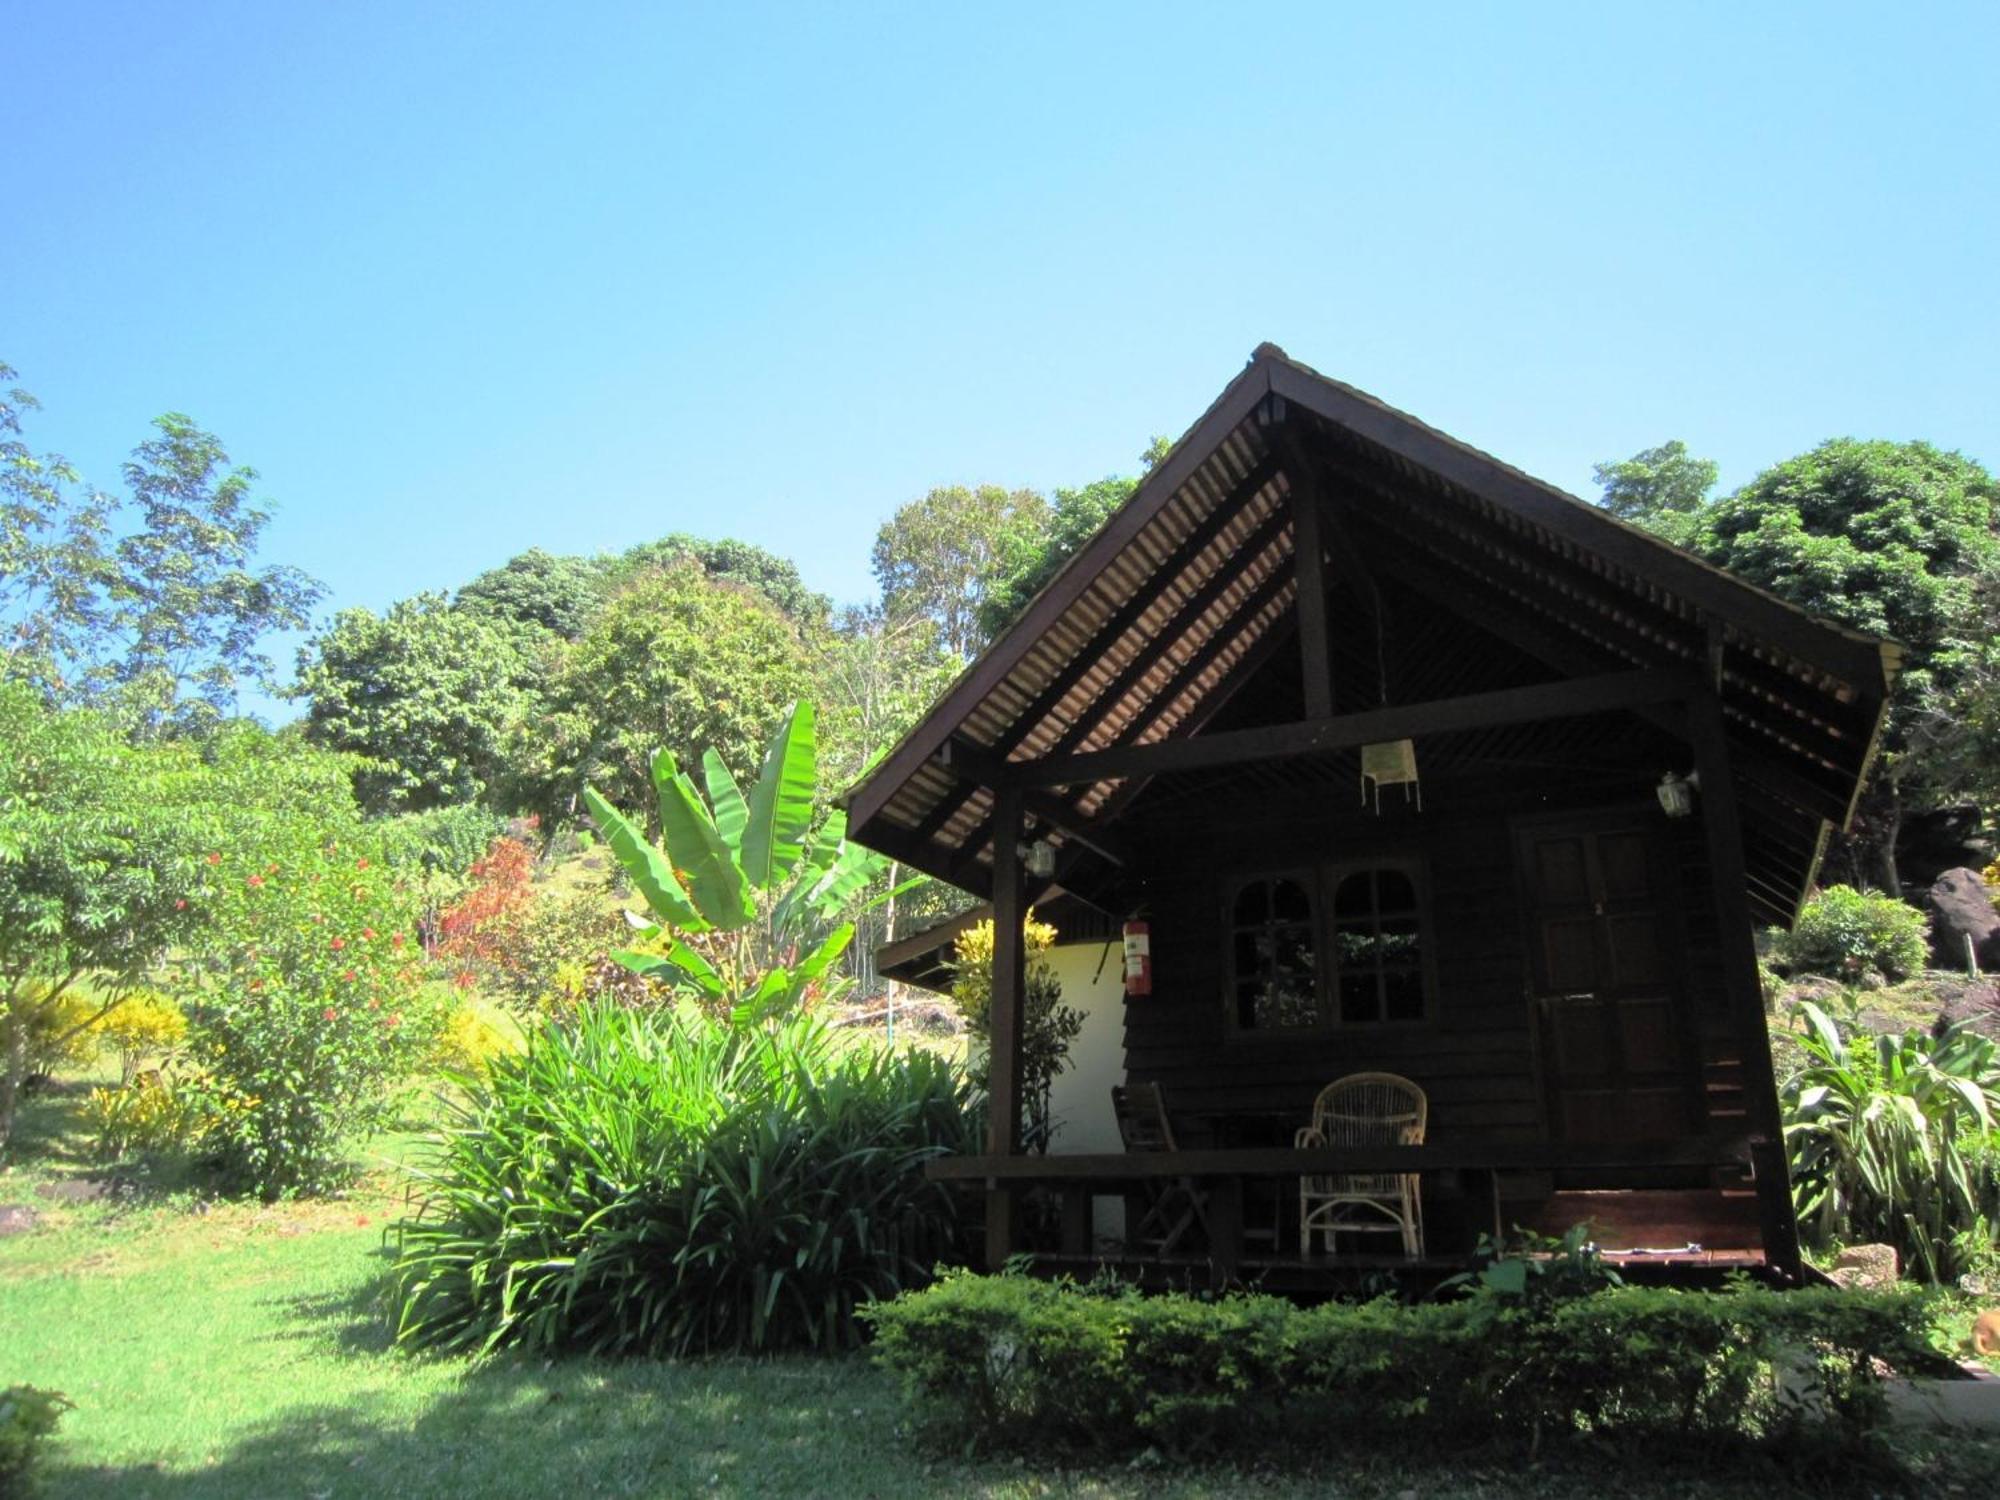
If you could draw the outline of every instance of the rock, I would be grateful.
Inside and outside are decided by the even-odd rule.
[[[1924,902],[1931,919],[1932,958],[1939,968],[1963,972],[1967,966],[1966,956],[1968,939],[1982,972],[2000,971],[2000,910],[1995,910],[1993,893],[1977,870],[1963,867],[1943,871],[1931,887]]]
[[[24,1204],[0,1205],[0,1238],[28,1232],[36,1228],[40,1220],[39,1214]]]
[[[1899,1276],[1899,1261],[1895,1247],[1884,1244],[1865,1244],[1846,1248],[1837,1255],[1830,1276],[1840,1286],[1850,1289],[1880,1288],[1894,1285]]]

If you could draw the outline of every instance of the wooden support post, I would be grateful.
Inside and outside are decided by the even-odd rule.
[[[1698,796],[1706,833],[1725,998],[1739,1028],[1747,1119],[1750,1130],[1766,1264],[1794,1279],[1802,1275],[1802,1266],[1777,1097],[1777,1090],[1756,959],[1738,807],[1720,703],[1712,692],[1700,692],[1687,701],[1687,724],[1699,785]]]
[[[993,913],[994,927],[988,1045],[989,1104],[987,1150],[991,1156],[1016,1156],[1020,1147],[1022,1030],[1025,1005],[1025,896],[1019,846],[1024,831],[1022,797],[1019,788],[1003,787],[996,791],[993,824]],[[993,1181],[987,1195],[986,1254],[989,1270],[999,1271],[1018,1246],[1016,1186]]]
[[[1295,607],[1297,614],[1303,673],[1305,717],[1316,720],[1332,718],[1333,706],[1324,561],[1323,525],[1318,484],[1301,457],[1292,478],[1291,497],[1296,584]]]
[[[1211,1237],[1211,1275],[1216,1287],[1227,1287],[1236,1281],[1240,1271],[1243,1247],[1244,1209],[1243,1177],[1230,1174],[1212,1180],[1206,1210],[1206,1221]]]

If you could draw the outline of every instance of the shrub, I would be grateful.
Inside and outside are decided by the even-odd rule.
[[[120,1087],[93,1089],[83,1103],[82,1122],[93,1143],[93,1155],[102,1160],[117,1160],[132,1154],[155,1155],[194,1147],[207,1132],[212,1117],[206,1102],[199,1093],[157,1071],[141,1072]]]
[[[315,836],[291,843],[284,857],[256,860],[211,854],[217,943],[201,960],[190,1008],[193,1054],[212,1113],[211,1139],[227,1176],[267,1199],[328,1188],[344,1175],[351,1141],[390,1118],[395,1104],[389,1088],[432,1054],[447,1002],[424,978],[415,946],[410,898],[367,844],[321,843]]]
[[[519,1025],[505,1012],[469,997],[460,1000],[450,1012],[443,1026],[434,1060],[435,1065],[453,1074],[467,1075],[484,1073],[495,1059],[520,1051],[523,1043]]]
[[[1892,980],[1904,979],[1924,969],[1928,953],[1928,919],[1921,911],[1893,897],[1838,885],[1817,890],[1804,906],[1791,932],[1773,932],[1770,947],[1775,965],[1785,972],[1811,973],[1852,980],[1873,969]]]
[[[1031,910],[1023,928],[1028,961],[1022,1026],[1020,1084],[1023,1107],[1022,1137],[1025,1148],[1045,1153],[1058,1127],[1051,1114],[1054,1079],[1069,1066],[1068,1050],[1085,1023],[1082,1013],[1061,1003],[1063,990],[1052,966],[1040,958],[1054,943],[1057,931],[1052,925],[1035,921]],[[990,919],[971,926],[954,943],[951,992],[974,1038],[984,1047],[990,1040],[991,968],[994,946],[994,924]],[[985,1086],[985,1058],[983,1052],[974,1069],[975,1081]]]
[[[92,1030],[96,1037],[119,1052],[122,1083],[129,1085],[138,1074],[142,1063],[162,1056],[185,1042],[188,1028],[184,1012],[173,999],[153,991],[137,991],[94,1023]]]
[[[43,1444],[55,1431],[64,1412],[73,1408],[71,1403],[59,1393],[25,1385],[17,1385],[0,1392],[0,1497],[26,1496],[33,1481],[33,1471]]]
[[[101,1044],[92,1026],[93,1018],[103,1009],[103,1001],[92,994],[71,990],[48,999],[46,986],[30,986],[35,992],[24,1010],[23,1031],[28,1075],[43,1075],[86,1068],[97,1059]]]
[[[962,1072],[933,1054],[836,1045],[835,1034],[807,1016],[768,1026],[729,1026],[687,1007],[641,1012],[597,1002],[567,1024],[543,1024],[523,1054],[498,1058],[452,1116],[417,1173],[427,1192],[416,1214],[396,1227],[399,1336],[404,1343],[457,1349],[523,1345],[539,1351],[666,1355],[852,1345],[857,1306],[927,1280],[933,1266],[963,1250],[958,1196],[921,1175],[926,1159],[971,1148],[976,1124]]]
[[[1921,1299],[1906,1293],[1778,1292],[1746,1286],[1711,1294],[1628,1287],[1543,1302],[1487,1294],[1410,1306],[1384,1300],[1303,1308],[1272,1296],[1240,1295],[1213,1301],[1097,1291],[1018,1277],[955,1275],[867,1310],[878,1362],[899,1375],[917,1420],[934,1441],[978,1447],[1120,1453],[1156,1446],[1171,1452],[1264,1452],[1275,1437],[1336,1453],[1352,1445],[1538,1444],[1570,1437],[1736,1440],[1772,1446],[1862,1451],[1886,1418],[1880,1368],[1922,1357],[1926,1313]]]
[[[1806,1029],[1799,1046],[1805,1063],[1786,1082],[1781,1094],[1795,1200],[1804,1237],[1814,1248],[1854,1241],[1885,1242],[1897,1247],[1907,1273],[1931,1282],[1948,1281],[1990,1258],[2000,1220],[2000,1170],[1991,1146],[1994,1119],[2000,1115],[2000,1044],[1958,1025],[1933,1038],[1920,1032],[1848,1039],[1819,1007],[1801,1003]]]

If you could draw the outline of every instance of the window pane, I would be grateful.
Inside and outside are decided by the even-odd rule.
[[[1314,951],[1310,927],[1301,926],[1278,929],[1274,934],[1274,965],[1279,972],[1297,980],[1302,979],[1309,984],[1314,970]]]
[[[1372,871],[1359,871],[1346,876],[1340,881],[1334,896],[1333,909],[1335,917],[1348,917],[1368,914],[1372,908]]]
[[[1393,869],[1376,871],[1378,910],[1384,913],[1399,912],[1415,913],[1416,905],[1415,889],[1407,873]]]
[[[1310,906],[1306,891],[1299,883],[1289,880],[1279,880],[1272,883],[1272,915],[1277,920],[1302,922],[1310,920]]]
[[[1267,987],[1260,999],[1257,1024],[1267,1027],[1293,1027],[1312,1026],[1317,1020],[1317,1005],[1311,987],[1281,980]]]
[[[1382,974],[1386,1019],[1393,1021],[1415,1021],[1423,1018],[1423,992],[1421,972],[1415,969],[1389,969]]]
[[[1267,882],[1256,881],[1246,884],[1240,891],[1235,901],[1234,921],[1239,927],[1263,922],[1268,917]]]
[[[1339,983],[1341,1019],[1345,1024],[1366,1024],[1380,1019],[1379,999],[1376,974],[1371,973],[1343,974]]]

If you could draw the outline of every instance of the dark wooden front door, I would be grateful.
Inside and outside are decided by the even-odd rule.
[[[1691,1126],[1691,1057],[1674,935],[1678,930],[1672,884],[1656,832],[1639,823],[1532,827],[1520,831],[1519,850],[1533,953],[1531,966],[1551,1129],[1559,1140],[1633,1142],[1684,1136]]]

